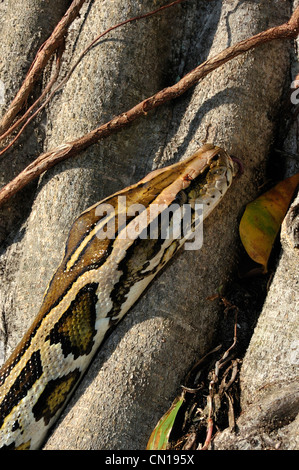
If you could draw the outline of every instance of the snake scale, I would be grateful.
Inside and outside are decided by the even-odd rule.
[[[177,251],[194,231],[200,218],[195,208],[195,202],[203,205],[203,219],[209,214],[221,199],[232,182],[234,172],[233,161],[222,148],[207,144],[190,157],[178,163],[154,171],[137,183],[120,191],[87,209],[73,223],[67,240],[64,256],[45,293],[40,310],[32,325],[0,371],[0,449],[37,449],[42,445],[49,429],[57,419],[88,366],[95,353],[111,328],[116,325],[135,302],[158,272]],[[181,238],[161,237],[164,220],[163,214],[174,204],[180,208],[190,205],[191,217],[187,230]],[[128,210],[136,204],[142,204],[143,210],[133,213]],[[170,214],[167,220],[167,230],[174,224],[174,215]],[[152,223],[155,227],[155,236],[146,231]],[[133,235],[128,238],[127,228]],[[150,209],[157,207],[156,213]]]

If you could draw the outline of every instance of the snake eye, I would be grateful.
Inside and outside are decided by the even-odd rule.
[[[179,191],[175,198],[174,203],[176,203],[180,205],[180,206],[188,202],[188,197],[185,191],[184,190],[180,190],[182,191]]]

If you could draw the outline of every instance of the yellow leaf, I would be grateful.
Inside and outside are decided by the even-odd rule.
[[[167,412],[163,416],[159,421],[152,433],[147,444],[146,450],[166,450],[168,445],[169,439],[170,434],[176,417],[179,410],[184,401],[184,394],[183,394],[175,400]]]
[[[292,199],[295,190],[299,182],[299,172],[295,175],[280,182],[274,187],[247,205],[239,226],[239,231],[242,243],[250,258],[263,266],[264,273],[266,273],[269,258],[275,239],[279,231],[282,222]]]

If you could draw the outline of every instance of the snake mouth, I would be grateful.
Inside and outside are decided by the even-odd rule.
[[[219,147],[215,147],[219,150],[217,154],[213,157],[211,161],[215,161],[218,162],[218,165],[226,167],[232,172],[232,177],[240,177],[244,172],[244,165],[242,161],[237,157],[232,155],[230,155],[225,151]]]
[[[213,206],[217,204],[220,199],[221,199],[232,182],[235,172],[234,163],[228,153],[219,147],[215,147],[215,152],[208,162],[203,171],[198,174],[186,189],[185,191],[187,195],[188,201],[192,203],[196,200],[200,200],[204,202],[209,201],[209,205]]]
[[[226,151],[221,148],[217,147],[214,147],[217,149],[217,153],[215,154],[211,160],[213,166],[215,165],[221,167],[225,167],[231,170],[233,176],[237,175],[236,174],[236,171],[234,163],[235,162],[236,164],[238,159],[229,155]],[[241,165],[241,161],[238,161],[240,164]]]

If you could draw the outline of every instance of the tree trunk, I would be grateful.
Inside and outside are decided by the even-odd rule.
[[[276,136],[280,106],[291,70],[290,54],[294,45],[289,41],[274,41],[238,57],[213,72],[182,97],[149,113],[123,130],[91,147],[77,156],[54,167],[8,202],[1,210],[1,298],[2,326],[0,330],[0,358],[3,362],[15,347],[39,310],[44,292],[63,255],[65,242],[72,222],[86,208],[116,191],[136,182],[153,169],[189,156],[204,142],[214,142],[242,160],[245,168],[242,177],[236,180],[226,196],[204,225],[203,248],[198,251],[182,250],[156,280],[104,343],[46,444],[44,449],[144,449],[153,427],[179,392],[182,381],[193,363],[213,347],[222,311],[218,303],[206,300],[222,286],[228,286],[238,267],[240,246],[238,224],[246,204],[259,194],[261,185],[265,180],[269,152]],[[1,184],[7,182],[39,154],[79,137],[161,89],[172,84],[202,61],[239,41],[270,27],[285,22],[291,15],[291,2],[245,2],[190,0],[151,17],[119,28],[101,40],[82,60],[67,83],[35,123],[29,126],[19,142],[1,161]],[[271,447],[281,441],[284,448],[294,448],[295,419],[298,409],[295,354],[298,301],[295,280],[298,276],[297,245],[283,251],[262,313],[244,361],[241,378],[244,414],[260,403],[275,416],[277,408],[284,416],[271,421]],[[6,91],[3,113],[24,78],[33,57],[66,10],[69,2],[49,2],[42,8],[39,2],[5,2],[0,7],[1,21],[0,42],[2,61],[0,76]],[[84,4],[79,16],[71,26],[66,41],[62,73],[66,73],[84,48],[102,31],[114,24],[164,5],[164,1],[115,0],[96,2],[92,0]],[[250,429],[250,440],[245,423],[238,438],[227,430],[215,439],[215,448],[240,448],[239,441],[246,441],[246,448],[256,448],[255,434],[263,448],[260,415]],[[288,238],[291,212],[284,225],[283,240]],[[51,74],[52,62],[41,78],[40,87]],[[296,137],[289,137],[296,148]]]

